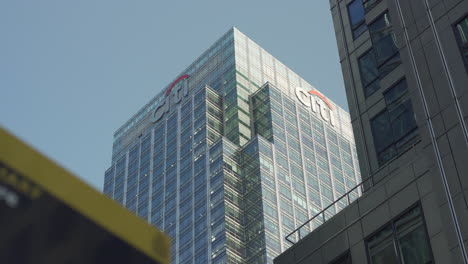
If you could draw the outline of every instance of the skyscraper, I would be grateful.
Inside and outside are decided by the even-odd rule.
[[[304,263],[311,258],[317,263],[468,263],[468,176],[468,130],[467,126],[468,108],[468,0],[332,0],[330,2],[353,126],[364,183],[357,188],[363,187],[364,193],[359,199],[275,260],[277,264]]]
[[[283,237],[357,183],[360,179],[349,115],[301,78],[240,32],[233,27],[147,104],[114,134],[112,164],[105,174],[104,192],[156,226],[166,231],[172,239],[173,249],[173,263],[271,263],[274,257],[288,247]],[[345,202],[329,208],[325,220],[346,206]],[[321,223],[323,218],[302,229],[303,235]],[[360,193],[356,191],[351,199],[356,199]]]

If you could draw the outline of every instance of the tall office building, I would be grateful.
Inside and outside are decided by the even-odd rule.
[[[105,173],[104,192],[156,226],[166,231],[172,239],[172,251],[173,263],[262,263],[272,263],[273,258],[288,246],[282,238],[292,230],[359,182],[358,165],[349,115],[297,75],[240,32],[233,28],[176,78],[115,133],[111,166]],[[326,219],[345,207],[347,202],[328,208]],[[324,220],[319,220],[301,230],[304,235]],[[356,191],[352,199],[359,197]]]
[[[334,0],[330,1],[351,116],[364,183],[361,187],[365,190],[363,196],[275,260],[277,264],[306,263],[309,259],[316,263],[468,263],[467,251],[468,245],[468,130],[468,0]]]

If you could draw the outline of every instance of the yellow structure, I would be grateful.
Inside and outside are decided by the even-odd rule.
[[[127,263],[149,263],[168,264],[170,256],[170,241],[167,236],[113,201],[92,188],[30,147],[26,145],[0,127],[0,263],[51,263],[84,263],[88,264]]]

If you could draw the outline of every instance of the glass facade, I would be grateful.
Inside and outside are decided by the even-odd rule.
[[[105,174],[104,193],[111,197],[154,225],[164,230],[172,239],[172,263],[272,263],[274,258],[288,247],[284,237],[359,182],[360,177],[349,114],[322,96],[309,84],[236,29],[234,27],[184,71],[181,76],[153,99],[115,133],[112,164]],[[321,224],[322,218],[301,230],[303,236]],[[326,216],[330,217],[347,205],[340,203],[328,210]],[[359,193],[352,195],[357,198]]]

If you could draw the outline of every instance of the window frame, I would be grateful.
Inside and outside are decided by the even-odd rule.
[[[391,237],[391,241],[394,247],[394,253],[396,253],[397,260],[399,264],[403,264],[400,250],[399,246],[398,235],[396,228],[396,222],[412,210],[418,207],[420,208],[420,215],[421,223],[424,228],[424,233],[427,239],[426,244],[429,250],[429,256],[431,260],[430,264],[434,264],[435,260],[430,240],[430,237],[427,228],[427,224],[425,218],[423,207],[420,201],[418,201],[410,206],[394,217],[390,220],[385,223],[376,230],[364,238],[365,248],[367,260],[367,263],[373,264],[370,253],[369,242],[370,239],[375,236],[386,228],[391,227],[392,232]]]
[[[360,55],[357,59],[357,64],[358,64],[361,82],[363,89],[364,96],[366,99],[382,88],[380,85],[380,81],[386,76],[397,68],[401,63],[401,59],[400,50],[398,46],[394,43],[396,50],[393,54],[384,60],[379,63],[378,57],[376,53],[376,47],[378,47],[374,42],[372,37],[371,26],[386,15],[390,18],[390,14],[388,10],[385,10],[369,23],[367,25],[370,36],[370,40],[372,44],[372,46]],[[373,59],[373,63],[377,72],[377,77],[365,84],[364,85],[363,76],[363,69],[361,61],[366,56]],[[399,63],[390,69],[385,69],[388,68],[387,63],[397,58],[399,59]],[[390,26],[391,32],[388,34],[393,34],[393,26],[390,19]]]
[[[342,253],[336,257],[331,261],[330,260],[329,264],[352,264],[352,256],[350,250],[346,250],[346,251]]]
[[[381,111],[374,116],[370,119],[370,126],[373,139],[374,147],[374,151],[376,152],[377,160],[379,167],[383,166],[395,157],[402,153],[404,153],[404,151],[403,151],[399,153],[397,149],[396,148],[396,144],[398,141],[394,136],[392,123],[389,116],[389,112],[387,107]],[[377,148],[378,144],[377,144],[375,135],[374,131],[373,122],[376,118],[381,116],[381,115],[385,114],[386,116],[386,120],[389,124],[389,127],[392,138],[391,143],[384,147],[379,151]],[[393,149],[394,154],[391,155],[391,157],[381,162],[380,155],[391,149]],[[413,128],[412,130],[405,134],[406,135],[410,134],[410,133],[415,130]],[[403,135],[400,139],[405,137]]]
[[[407,88],[408,87],[406,87],[405,91],[398,96],[399,97],[394,98],[394,100],[390,102],[387,101],[386,94],[387,94],[398,85],[403,82],[406,82],[406,86],[407,86],[407,80],[406,77],[402,77],[396,81],[389,87],[382,92],[382,94],[384,98],[384,100],[387,106],[389,105],[393,105],[398,102],[409,92]]]
[[[382,1],[380,0],[362,0],[362,3],[364,7],[364,9],[366,13],[368,12],[376,6]],[[372,2],[368,5],[370,6],[366,6],[369,2]]]
[[[381,167],[396,157],[405,152],[409,149],[407,143],[410,142],[418,137],[418,134],[414,134],[413,136],[408,138],[402,145],[397,145],[408,136],[418,130],[417,119],[414,110],[412,100],[408,96],[409,91],[408,90],[407,81],[405,77],[403,77],[395,82],[388,88],[384,92],[383,90],[384,100],[385,100],[385,94],[395,87],[403,82],[406,82],[406,88],[404,92],[403,92],[391,102],[389,103],[385,101],[386,106],[386,107],[377,113],[369,119],[369,123],[371,132],[373,139],[374,149],[377,158],[378,166]],[[402,111],[396,118],[392,120],[390,114],[403,104],[408,104],[411,108],[413,114],[414,120],[414,126],[401,136],[395,139],[394,127],[395,121],[401,116],[408,110]],[[386,120],[389,125],[390,132],[392,137],[392,142],[388,145],[384,147],[379,151],[377,148],[376,139],[376,133],[374,133],[374,129],[373,122],[379,117],[384,114],[386,115]],[[390,158],[384,161],[380,161],[380,155],[391,149],[393,147],[393,153]]]
[[[457,26],[459,24],[466,19],[468,20],[468,13],[466,13],[459,19],[455,21],[452,26],[453,30],[456,40],[458,48],[462,57],[463,62],[465,66],[465,69],[468,73],[468,58],[465,58],[464,51],[465,48],[468,55],[468,40],[467,43],[464,45],[462,45],[462,42],[460,34],[458,33]]]
[[[372,21],[368,23],[368,28],[372,45],[372,50],[374,50],[374,58],[379,72],[379,76],[378,79],[380,80],[394,70],[398,65],[393,68],[389,71],[384,73],[383,74],[381,69],[382,69],[385,64],[386,66],[386,64],[397,56],[400,56],[400,50],[398,46],[397,47],[396,39],[394,40],[395,42],[396,52],[395,52],[390,56],[384,60],[380,63],[379,62],[378,57],[376,54],[376,48],[375,50],[376,45],[374,42],[372,37],[371,26],[386,15],[388,15],[388,16],[390,20],[390,27],[391,31],[388,35],[394,34],[393,31],[393,25],[391,20],[390,13],[388,9],[387,9],[381,13],[374,19]],[[400,59],[400,63],[398,64],[401,64],[401,56]],[[395,35],[392,37],[396,38]]]
[[[371,48],[367,50],[357,58],[361,82],[362,88],[363,86],[364,97],[367,98],[374,94],[376,92],[381,89],[380,84],[380,73],[378,70],[378,65],[375,56],[373,47],[371,47]],[[363,82],[363,73],[360,61],[363,57],[371,55],[372,56],[378,72],[378,76],[367,84],[365,85]],[[369,93],[367,92],[367,88],[372,86],[376,84],[377,81],[378,83],[379,88],[374,90],[373,91]]]
[[[350,26],[352,33],[353,37],[353,41],[354,40],[358,38],[367,31],[368,31],[368,27],[366,23],[366,17],[365,19],[366,10],[364,6],[363,0],[352,0],[347,6],[347,10]],[[363,9],[363,17],[362,21],[361,21],[355,25],[353,25],[352,18],[350,10],[350,6],[357,1],[359,1],[360,2]],[[361,32],[357,34],[356,31],[361,28],[362,26],[363,28]]]

